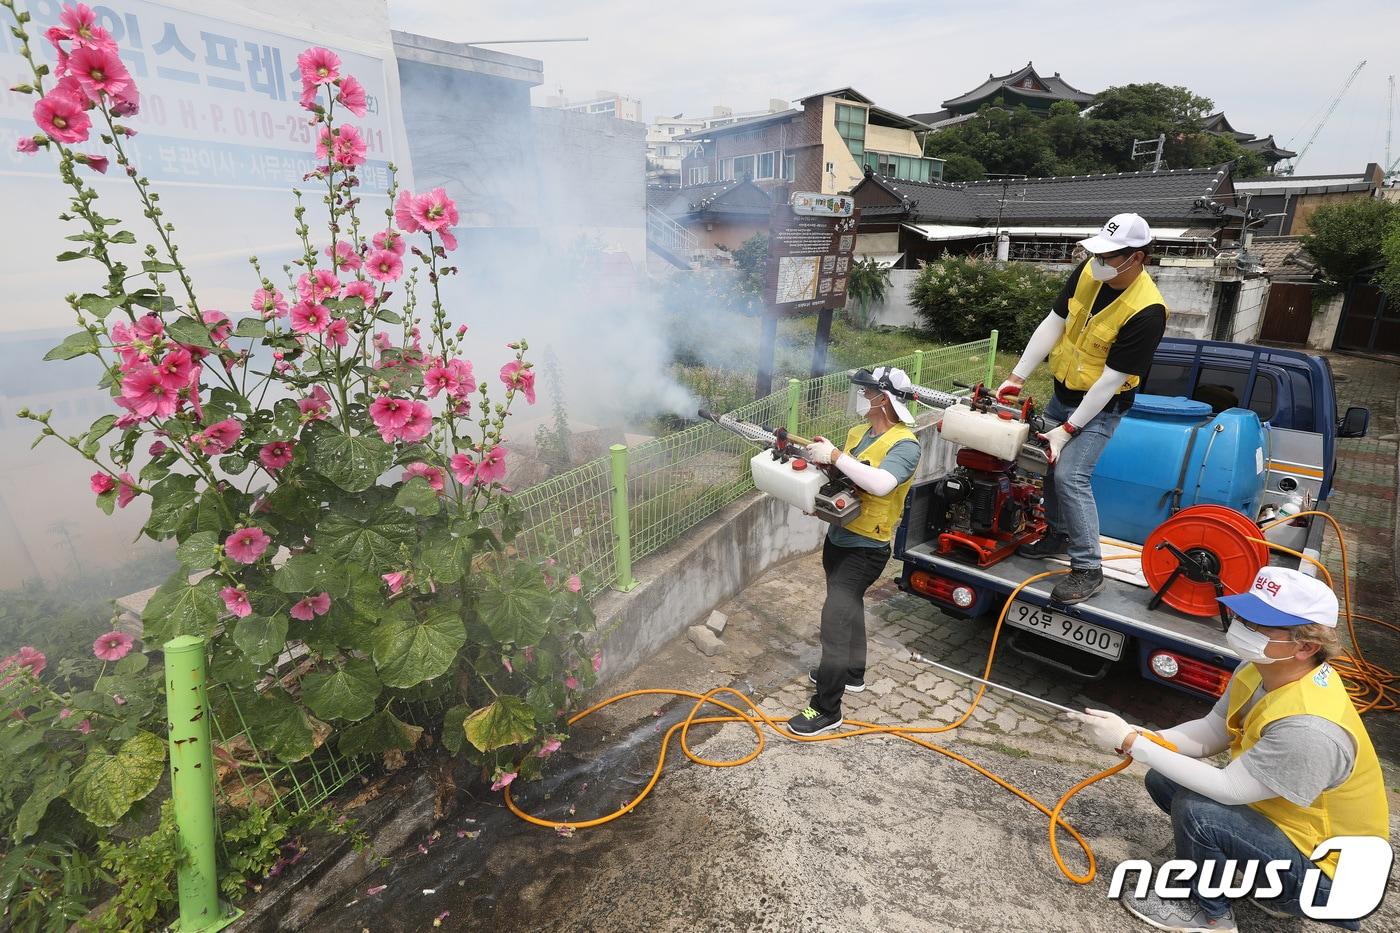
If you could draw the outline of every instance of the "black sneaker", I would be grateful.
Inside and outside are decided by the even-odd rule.
[[[1055,559],[1068,560],[1068,535],[1048,532],[1035,542],[1021,545],[1016,551],[1017,555],[1023,557],[1031,559]]]
[[[813,736],[836,729],[843,725],[844,720],[839,713],[833,714],[823,714],[809,706],[787,721],[788,729],[793,733],[800,736]]]
[[[1072,569],[1068,575],[1061,578],[1052,589],[1051,596],[1052,602],[1068,605],[1085,601],[1101,591],[1104,586],[1104,579],[1101,568],[1092,569]]]
[[[859,680],[852,680],[848,678],[844,687],[844,693],[858,693],[862,692],[866,689],[866,685],[863,679]],[[809,669],[809,680],[814,686],[817,682],[817,673],[816,669]]]

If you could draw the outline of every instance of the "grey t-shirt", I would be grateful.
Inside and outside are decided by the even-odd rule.
[[[1320,716],[1301,714],[1276,720],[1264,729],[1258,741],[1241,755],[1243,766],[1250,775],[1281,797],[1299,806],[1310,806],[1321,793],[1339,785],[1350,776],[1355,762],[1356,748],[1351,736],[1338,724]],[[1217,702],[1211,713],[1227,719],[1230,686]],[[1264,694],[1262,684],[1242,708],[1242,717],[1246,716]]]
[[[905,439],[893,445],[879,467],[895,476],[897,486],[907,481],[914,475],[922,450],[921,444],[916,440]],[[862,536],[839,526],[831,525],[828,535],[833,544],[843,547],[887,548],[887,543]],[[854,448],[853,454],[857,457],[877,439],[878,435],[868,432]]]

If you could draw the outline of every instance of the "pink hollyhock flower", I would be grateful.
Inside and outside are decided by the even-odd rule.
[[[363,86],[353,75],[348,75],[341,79],[336,101],[343,105],[357,118],[364,118],[367,112],[367,95]]]
[[[60,721],[68,720],[74,714],[73,710],[64,708],[66,709],[61,710],[58,717]]]
[[[491,786],[491,791],[498,791],[502,790],[511,784],[517,776],[517,772],[500,772]]]
[[[455,226],[458,222],[459,218],[455,203],[447,196],[444,188],[438,187],[427,193],[413,199],[410,210],[413,219],[421,230],[432,232],[448,227]]]
[[[245,564],[255,563],[271,545],[271,539],[259,526],[249,526],[235,531],[226,538],[224,544],[225,554],[233,560]]]
[[[33,137],[22,137],[17,141],[16,148],[17,151],[23,153],[34,153],[38,151],[38,146]]]
[[[318,334],[325,330],[330,321],[331,317],[329,310],[324,305],[302,301],[292,307],[290,311],[291,328],[294,333],[303,334]]]
[[[288,304],[282,293],[276,289],[268,290],[260,288],[254,292],[251,303],[251,309],[259,314],[265,319],[275,317],[284,317],[288,312]]]
[[[569,591],[576,593],[580,592],[581,588],[581,581],[579,575],[575,574],[569,577],[566,584]]]
[[[415,443],[427,437],[431,432],[433,422],[431,409],[426,402],[413,401],[410,416],[399,432],[400,439],[408,443]]]
[[[545,741],[537,752],[537,757],[542,758],[547,758],[559,749],[562,744],[559,739],[551,738]]]
[[[337,240],[333,246],[328,246],[324,251],[327,256],[333,259],[338,266],[352,270],[358,270],[361,264],[361,257],[351,242],[343,240]]]
[[[113,96],[113,101],[109,109],[112,115],[119,118],[133,116],[139,113],[139,101],[140,97],[138,88],[133,84],[122,92]],[[135,131],[127,128],[122,128],[125,135],[134,137]]]
[[[564,681],[566,688],[570,691],[576,690],[579,685],[578,679],[571,674]]]
[[[455,251],[458,245],[458,241],[455,235],[452,233],[450,228],[444,227],[438,231],[444,250],[448,252]]]
[[[373,338],[373,343],[377,350],[384,351],[392,348],[392,337],[386,332],[381,331],[375,334]]]
[[[163,455],[170,448],[162,441],[158,440],[153,442],[148,448],[148,452],[151,457],[157,458]]]
[[[251,614],[252,608],[245,590],[231,585],[220,590],[220,595],[225,604],[227,611],[239,618],[244,618]]]
[[[454,401],[452,408],[452,412],[457,415],[465,417],[470,415],[472,407],[471,399],[464,398]]]
[[[366,274],[378,281],[386,283],[396,281],[401,275],[403,270],[402,259],[391,250],[373,250],[366,258],[364,268]]]
[[[135,480],[128,472],[122,472],[119,477],[117,496],[117,504],[119,508],[124,508],[137,497],[137,492]]]
[[[84,160],[88,167],[101,174],[105,174],[109,166],[109,161],[108,157],[94,154],[85,154]]]
[[[201,318],[204,324],[209,327],[211,339],[217,343],[225,341],[232,333],[232,324],[226,314],[217,310],[211,309],[202,312]]]
[[[376,249],[389,250],[400,257],[406,252],[406,243],[400,231],[390,228],[375,234],[372,240],[373,245]]]
[[[381,575],[392,594],[397,595],[401,590],[408,576],[406,572],[392,572]]]
[[[521,390],[525,395],[528,403],[533,405],[536,400],[534,384],[535,380],[534,372],[520,361],[514,360],[504,365],[500,372],[500,379],[507,387]]]
[[[294,448],[290,441],[275,441],[263,445],[259,452],[259,460],[268,470],[276,470],[284,468],[292,462],[294,457]]]
[[[188,350],[182,348],[167,353],[165,357],[153,366],[163,385],[172,390],[177,390],[188,386],[194,373],[194,361]]]
[[[217,455],[225,453],[231,449],[241,436],[242,426],[237,420],[229,418],[210,426],[190,439],[192,443],[207,455]]]
[[[303,621],[310,621],[316,617],[325,614],[330,609],[331,599],[328,593],[324,592],[317,595],[304,597],[290,609],[290,615],[295,619]]]
[[[299,105],[304,109],[310,111],[314,111],[318,105],[318,99],[320,86],[315,84],[308,84],[304,86],[299,99]]]
[[[375,300],[375,290],[373,285],[367,281],[361,280],[355,280],[346,285],[343,292],[343,298],[359,297],[367,307],[372,305]]]
[[[316,149],[316,158],[348,167],[357,167],[365,162],[367,147],[359,132],[354,126],[346,124],[333,128],[322,126]]]
[[[474,377],[471,363],[460,358],[453,358],[447,362],[446,367],[457,385],[451,394],[455,397],[462,398],[476,391],[477,385]]]
[[[423,477],[428,483],[430,487],[436,491],[441,492],[445,490],[445,480],[442,470],[423,462],[417,462],[407,465],[402,476],[402,481],[406,482],[416,476]]]
[[[527,663],[534,663],[535,651],[533,646],[526,645],[523,652]]]
[[[457,381],[451,370],[439,363],[435,363],[424,372],[424,384],[429,397],[435,397],[442,391],[452,392],[457,386]]]
[[[135,339],[147,342],[153,341],[164,334],[164,328],[163,323],[155,314],[151,313],[138,318],[132,325],[132,332]]]
[[[456,454],[450,458],[449,463],[450,468],[457,482],[464,486],[469,486],[474,482],[478,471],[478,464],[466,454]]]
[[[329,395],[322,386],[316,385],[312,390],[309,396],[298,400],[299,410],[304,420],[309,421],[324,420],[329,413],[331,400]]]
[[[591,660],[594,673],[598,673],[600,671],[602,664],[602,658],[601,651],[595,651]]]
[[[99,472],[91,474],[90,481],[90,487],[93,493],[97,495],[103,495],[112,491],[115,487],[115,482],[109,474]]]
[[[85,45],[77,47],[70,55],[68,61],[68,73],[76,77],[80,86],[89,99],[95,102],[106,96],[120,95],[133,83],[130,75],[114,48]]]
[[[64,5],[60,13],[60,21],[63,27],[54,27],[50,31],[57,31],[65,38],[75,40],[78,45],[110,48],[114,53],[117,48],[115,41],[106,30],[96,24],[96,12],[84,4],[79,3],[75,5]]]
[[[167,385],[155,368],[149,365],[143,365],[124,376],[122,384],[122,397],[131,402],[133,414],[143,419],[154,417],[167,418],[174,414],[178,401],[178,393]]]
[[[343,318],[332,318],[323,333],[323,339],[327,345],[333,344],[343,347],[348,346],[348,321]]]
[[[496,482],[504,477],[506,471],[505,460],[508,450],[503,446],[497,445],[486,451],[479,466],[477,476],[478,481],[484,485]]]
[[[79,722],[76,728],[81,734],[86,735],[90,734],[92,730],[90,719],[85,718]]]
[[[371,403],[369,409],[373,422],[382,435],[394,436],[403,428],[412,415],[412,404],[410,400],[381,395]]]
[[[304,274],[299,278],[297,286],[298,294],[300,299],[314,303],[319,303],[329,298],[339,297],[342,286],[335,273],[328,269],[318,269],[313,272]]]
[[[93,644],[93,653],[98,659],[108,662],[119,661],[129,653],[134,643],[131,635],[118,631],[112,631],[97,638]]]
[[[78,97],[55,89],[36,102],[33,111],[33,118],[41,130],[56,141],[69,144],[86,141],[92,123],[85,110],[85,102]]]
[[[46,667],[46,657],[42,652],[31,646],[22,646],[16,654],[5,657],[0,663],[0,670],[5,670],[16,665],[23,668],[27,668],[34,677],[38,678]],[[2,683],[7,683],[14,678],[9,677]]]
[[[508,671],[506,672],[513,674],[513,665],[508,657],[502,656],[502,663],[503,667]]]
[[[413,211],[415,198],[411,191],[404,189],[399,192],[395,202],[394,213],[395,222],[402,231],[406,233],[420,232],[421,228],[414,216]]]
[[[298,54],[297,62],[302,82],[304,87],[331,84],[339,78],[341,61],[338,55],[330,50],[322,47],[311,47]]]

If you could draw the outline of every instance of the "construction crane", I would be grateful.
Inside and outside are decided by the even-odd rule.
[[[1386,145],[1385,149],[1386,177],[1393,175],[1400,162],[1400,157],[1393,161],[1391,159],[1391,145],[1395,102],[1395,76],[1391,74],[1388,78],[1389,89],[1388,94]]]
[[[1362,59],[1347,77],[1340,90],[1332,99],[1321,119],[1313,130],[1307,141],[1294,158],[1289,168],[1285,174],[1294,174],[1298,166],[1314,143],[1359,73],[1368,62]],[[1293,143],[1290,138],[1289,144]]]

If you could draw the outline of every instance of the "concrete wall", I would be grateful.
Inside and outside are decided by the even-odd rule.
[[[1232,323],[1232,333],[1227,339],[1236,342],[1251,343],[1258,337],[1269,292],[1269,279],[1263,276],[1249,279],[1242,282]]]
[[[909,291],[918,274],[918,270],[892,269],[890,275],[890,285],[885,302],[873,308],[871,322],[872,326],[917,327],[919,323],[914,307],[910,300]]]
[[[1345,301],[1345,293],[1338,293],[1320,306],[1314,308],[1312,323],[1307,341],[1307,348],[1318,350],[1330,350],[1333,346]]]

